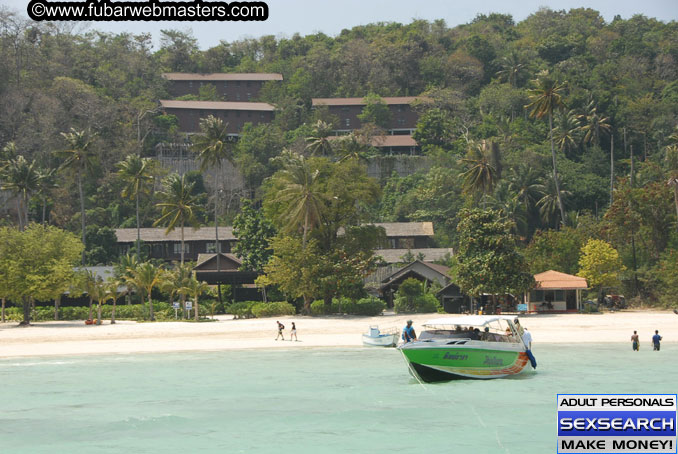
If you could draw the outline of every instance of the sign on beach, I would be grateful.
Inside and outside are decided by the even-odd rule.
[[[557,394],[558,440],[557,453],[676,453],[676,428],[677,394]]]

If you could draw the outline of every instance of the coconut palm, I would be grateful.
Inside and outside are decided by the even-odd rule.
[[[180,264],[176,263],[173,269],[165,271],[161,285],[161,289],[169,295],[170,299],[170,304],[174,303],[174,299],[178,294],[181,299],[181,306],[184,310],[187,295],[186,288],[186,284],[191,277],[193,272],[193,263]]]
[[[511,190],[510,183],[503,181],[497,185],[495,193],[489,198],[491,208],[500,212],[504,217],[513,221],[512,232],[519,235],[527,230],[527,210],[517,194]]]
[[[372,149],[365,139],[365,137],[361,137],[353,133],[335,139],[334,147],[336,154],[340,157],[339,161],[351,160],[352,159],[367,163],[372,154]]]
[[[572,194],[568,191],[560,188],[560,185],[554,182],[553,178],[548,178],[543,188],[544,195],[542,197],[537,203],[542,221],[549,226],[554,224],[554,219],[557,218],[557,212],[562,202]]]
[[[556,154],[554,142],[553,127],[553,116],[554,112],[565,107],[562,97],[566,84],[559,81],[554,78],[546,71],[542,71],[534,82],[536,87],[527,91],[532,102],[525,107],[531,109],[530,116],[540,119],[547,115],[549,122],[549,131],[553,168],[553,181],[555,184],[558,207],[560,211],[561,218],[561,222],[565,224],[565,212],[562,201],[558,178]]]
[[[96,289],[97,281],[95,274],[90,270],[82,270],[80,274],[77,287],[80,292],[87,295],[89,300],[89,305],[88,320],[92,320],[92,305],[95,298],[97,294],[97,287]]]
[[[153,226],[162,225],[166,226],[165,234],[167,235],[177,227],[181,228],[181,264],[184,264],[184,228],[186,224],[196,226],[197,224],[194,213],[195,206],[197,202],[197,197],[192,194],[194,184],[187,181],[184,176],[180,176],[177,174],[170,174],[163,182],[163,189],[158,195],[161,201],[155,205],[162,210],[161,217],[154,222]]]
[[[102,305],[107,301],[109,297],[107,284],[103,280],[100,276],[97,276],[95,280],[92,288],[93,292],[93,299],[97,301],[97,325],[100,325],[102,322]]]
[[[580,140],[581,132],[582,131],[580,122],[578,117],[572,109],[567,112],[559,112],[554,118],[554,139],[559,150],[567,155],[569,155],[572,150],[576,149]]]
[[[11,192],[15,194],[17,198],[17,205],[18,223],[21,231],[28,225],[28,204],[31,194],[37,190],[39,186],[39,174],[36,166],[35,161],[28,162],[22,155],[20,155],[6,163],[0,174],[1,179],[0,188]]]
[[[38,169],[38,183],[37,194],[41,201],[42,209],[42,214],[41,221],[44,225],[46,222],[46,215],[47,201],[51,191],[52,190],[58,187],[56,179],[56,169],[52,168],[45,168],[41,169]]]
[[[302,243],[305,248],[308,233],[312,228],[320,224],[321,215],[324,211],[326,206],[324,198],[319,186],[319,170],[313,170],[303,156],[292,153],[286,155],[286,163],[284,168],[273,176],[274,184],[281,187],[274,202],[280,204],[284,207],[281,217],[284,231],[288,233],[302,229],[303,235]]]
[[[306,148],[310,151],[312,155],[316,155],[327,156],[331,154],[333,150],[332,142],[330,138],[333,132],[332,125],[320,120],[319,120],[313,125],[312,135],[306,138],[307,145]]]
[[[464,181],[463,185],[466,191],[472,193],[481,193],[481,199],[485,205],[485,198],[493,189],[498,181],[497,170],[491,150],[487,146],[485,142],[480,143],[470,143],[467,155],[462,161],[468,169],[460,174]]]
[[[530,212],[535,205],[537,201],[543,197],[543,181],[539,171],[527,162],[523,162],[515,167],[511,168],[508,177],[509,190],[514,193],[524,208],[526,212]]]
[[[218,232],[218,220],[220,188],[220,178],[222,166],[225,159],[232,163],[233,157],[232,143],[226,131],[227,125],[220,119],[211,115],[206,118],[200,120],[200,124],[201,134],[196,135],[193,139],[193,150],[199,153],[197,157],[200,163],[200,167],[203,172],[211,167],[215,167],[214,204],[214,209],[215,235],[217,259],[217,270],[220,271],[220,259],[221,247]]]
[[[153,288],[160,284],[163,273],[162,268],[156,266],[149,262],[140,263],[134,270],[131,270],[131,283],[139,293],[141,297],[142,308],[145,306],[145,297],[148,297],[149,307],[149,319],[155,321],[153,304],[151,296]]]
[[[206,283],[199,281],[192,276],[185,284],[183,291],[192,297],[194,302],[195,316],[194,314],[195,321],[199,321],[199,297],[209,289],[209,287]]]
[[[116,322],[115,316],[116,312],[116,304],[118,299],[123,296],[126,296],[127,292],[128,292],[125,281],[114,277],[110,277],[110,278],[106,280],[106,301],[111,300],[112,302],[111,320],[110,324],[115,324]]]
[[[58,170],[71,169],[75,171],[77,180],[80,203],[82,242],[86,247],[86,229],[85,206],[85,200],[82,183],[83,178],[85,174],[91,167],[94,161],[95,157],[93,142],[96,135],[91,135],[84,131],[78,131],[72,128],[69,133],[61,133],[66,141],[66,149],[55,153],[63,161]],[[82,255],[82,264],[85,264],[85,248],[83,248]]]
[[[586,112],[578,117],[583,123],[581,129],[584,133],[584,142],[593,144],[600,145],[600,138],[603,133],[610,135],[612,129],[609,122],[610,118],[598,113],[595,101],[591,99],[586,108]]]
[[[136,219],[137,233],[136,250],[137,260],[140,260],[140,217],[139,202],[141,194],[147,191],[154,178],[154,161],[148,158],[143,158],[134,154],[130,154],[122,161],[117,164],[119,177],[125,184],[121,194],[122,196],[135,200],[136,208]]]
[[[139,263],[135,255],[126,254],[119,257],[119,261],[114,266],[114,275],[122,284],[126,286],[125,296],[128,305],[132,304],[130,299],[133,288],[131,283],[132,275],[132,271],[137,267]]]
[[[523,72],[527,69],[527,65],[516,51],[512,50],[509,54],[501,59],[500,64],[502,69],[497,72],[496,75],[505,80],[513,87],[516,88],[521,74]]]

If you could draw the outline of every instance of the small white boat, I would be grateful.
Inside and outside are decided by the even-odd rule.
[[[370,326],[369,333],[362,335],[362,341],[365,346],[394,347],[397,345],[399,336],[399,330],[396,328],[390,328],[382,331],[376,326]]]

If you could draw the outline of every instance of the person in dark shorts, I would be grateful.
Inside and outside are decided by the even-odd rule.
[[[662,339],[662,335],[661,337],[658,333],[658,330],[655,330],[655,334],[652,338],[653,348],[654,351],[660,351],[660,342]]]
[[[281,338],[284,342],[284,337],[283,332],[284,328],[285,328],[283,324],[278,321],[276,321],[278,330],[278,334],[276,338],[275,339],[277,342],[278,338]]]
[[[637,335],[637,331],[634,330],[632,337],[631,335],[632,345],[633,351],[639,351],[639,336]]]

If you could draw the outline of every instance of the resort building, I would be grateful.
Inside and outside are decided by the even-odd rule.
[[[200,89],[206,86],[213,86],[220,99],[224,101],[245,102],[251,102],[257,100],[264,83],[283,80],[282,74],[272,73],[210,73],[206,74],[192,73],[163,73],[162,77],[168,81],[167,88],[169,94],[174,98],[190,95],[199,95]]]
[[[227,126],[227,133],[234,136],[239,134],[245,123],[251,123],[255,125],[262,123],[269,123],[273,121],[276,108],[271,104],[259,102],[193,101],[167,100],[160,100],[161,109],[166,114],[177,116],[179,131],[187,133],[196,133],[200,131],[199,124],[200,120],[211,115],[221,119]]]
[[[581,309],[581,291],[588,288],[587,282],[584,278],[552,270],[550,270],[535,275],[536,287],[526,294],[526,299],[528,312],[575,312]]]
[[[336,116],[339,120],[339,125],[336,131],[337,134],[348,133],[354,130],[359,129],[363,126],[358,116],[362,113],[363,108],[366,104],[364,98],[312,98],[312,106],[315,108],[326,106],[329,113]],[[418,99],[417,97],[383,97],[382,100],[389,108],[391,115],[391,122],[386,129],[389,135],[411,135],[415,130],[418,119],[418,115],[411,105],[412,102]]]

